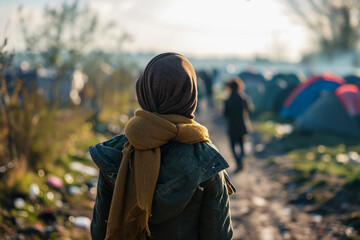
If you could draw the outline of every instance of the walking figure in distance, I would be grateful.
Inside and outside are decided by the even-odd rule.
[[[245,86],[243,82],[239,77],[234,77],[230,82],[226,84],[226,87],[229,92],[229,96],[224,105],[224,116],[227,120],[227,128],[230,141],[231,150],[236,161],[237,167],[235,173],[241,171],[244,167],[244,163],[243,159],[245,154],[244,147],[244,142],[247,132],[246,119],[248,119],[249,105],[246,97],[244,93],[243,93]],[[236,148],[238,145],[240,148],[240,153]]]
[[[228,167],[227,163],[211,143],[207,129],[194,120],[194,113],[197,103],[196,73],[190,63],[184,56],[174,53],[163,53],[153,58],[148,64],[136,83],[137,98],[141,109],[136,111],[134,117],[127,122],[124,133],[109,140],[90,147],[90,153],[94,161],[100,169],[96,198],[91,225],[91,234],[93,239],[124,239],[128,240],[143,239],[150,239],[169,240],[182,239],[225,240],[232,239],[233,232],[231,224],[229,201],[228,195],[235,191],[224,169]]]

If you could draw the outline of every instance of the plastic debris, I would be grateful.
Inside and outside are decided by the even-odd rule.
[[[59,188],[63,187],[63,180],[58,177],[52,175],[48,177],[46,182],[47,182],[48,185],[54,188]]]
[[[41,177],[44,177],[45,175],[45,173],[43,169],[39,169],[38,171],[38,175]]]
[[[290,124],[276,124],[276,135],[281,136],[289,134],[293,132],[293,126]]]
[[[317,223],[315,224],[320,224],[322,222],[323,218],[321,215],[312,215],[311,218],[312,222]]]
[[[69,187],[68,188],[68,193],[72,195],[79,195],[83,194],[83,191],[81,187],[77,186],[71,186]]]
[[[34,200],[39,196],[40,192],[39,186],[36,184],[34,183],[30,185],[29,190],[29,196],[31,200]]]
[[[93,176],[97,176],[98,172],[99,171],[95,168],[90,166],[87,166],[79,162],[71,162],[69,166],[72,170],[87,174],[88,175]]]
[[[265,206],[267,202],[264,198],[258,197],[253,197],[252,200],[252,202],[256,205],[260,207],[264,207]]]
[[[260,152],[264,151],[265,147],[265,145],[263,144],[258,144],[256,145],[255,146],[255,150],[256,152]]]
[[[65,182],[69,184],[72,184],[74,180],[74,179],[71,174],[68,173],[64,175]]]
[[[353,162],[360,163],[359,154],[357,152],[351,151],[348,153],[349,159],[349,160]]]
[[[14,206],[19,209],[23,209],[25,205],[25,202],[23,198],[15,198],[14,201]]]
[[[346,236],[350,238],[355,236],[356,234],[356,232],[353,227],[349,227],[347,228],[346,228],[345,232]]]
[[[64,204],[61,200],[57,200],[56,199],[55,204],[58,208],[62,208],[64,205]]]
[[[345,164],[349,162],[349,156],[345,154],[337,154],[336,156],[336,160],[337,162]]]
[[[47,199],[51,201],[55,200],[54,199],[54,193],[52,192],[47,192],[46,195]]]
[[[285,215],[290,215],[292,213],[292,209],[290,208],[283,208],[282,210],[282,214]]]
[[[79,217],[75,217],[71,219],[76,227],[87,229],[91,228],[90,227],[91,221],[88,217],[82,216],[77,216]]]

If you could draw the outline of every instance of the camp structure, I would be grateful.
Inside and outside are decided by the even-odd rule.
[[[21,89],[26,89],[30,92],[35,91],[37,87],[36,82],[37,75],[36,70],[30,69],[23,70],[21,67],[10,67],[6,72],[4,76],[5,82],[6,80],[6,86],[7,90],[11,95],[15,89],[18,86],[15,86],[19,83],[17,80],[21,80]],[[2,87],[1,84],[0,82],[0,87]]]
[[[360,93],[359,89],[356,85],[352,84],[344,84],[335,90],[335,94],[343,105],[345,109],[350,116],[356,117],[360,118]]]
[[[299,129],[307,131],[319,131],[330,132],[342,135],[360,136],[359,128],[356,121],[354,117],[349,116],[339,99],[333,92],[323,92],[316,100],[304,113],[297,117],[295,122],[295,126]]]
[[[346,83],[351,84],[358,85],[356,86],[360,87],[360,77],[356,75],[348,75],[344,77],[344,81],[345,79]]]
[[[247,71],[243,71],[238,74],[238,75],[244,83],[245,85],[245,94],[250,97],[252,102],[254,105],[255,109],[257,109],[261,108],[262,101],[262,97],[265,91],[265,78],[260,74],[255,73]]]
[[[334,75],[326,74],[322,75],[319,75],[311,77],[305,82],[301,84],[288,96],[284,102],[283,106],[280,113],[284,117],[291,118],[295,118],[299,116],[305,112],[316,100],[320,93],[324,92],[332,92],[341,85],[345,83],[343,79]]]
[[[265,92],[262,98],[262,106],[264,110],[272,111],[277,112],[281,109],[282,105],[286,98],[300,83],[299,78],[294,74],[286,74],[280,73],[273,76],[271,80],[265,82]]]

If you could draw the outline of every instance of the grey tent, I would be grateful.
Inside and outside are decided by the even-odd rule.
[[[260,74],[249,72],[244,71],[239,73],[238,76],[241,78],[245,85],[245,94],[250,98],[252,102],[255,107],[255,110],[262,109],[262,95],[264,94],[265,90],[265,81],[264,77]]]
[[[281,108],[285,99],[300,82],[299,78],[294,74],[280,74],[275,75],[270,81],[265,81],[265,92],[262,96],[262,105],[263,109],[271,111],[278,112]]]
[[[308,108],[306,112],[301,115],[297,118],[295,123],[298,128],[303,130],[312,131],[326,131],[336,133],[343,135],[347,135],[360,136],[359,128],[355,119],[350,117],[339,100],[334,93],[325,92],[321,94],[313,104]]]

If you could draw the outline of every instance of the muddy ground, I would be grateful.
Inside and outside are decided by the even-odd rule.
[[[285,176],[282,181],[280,176],[288,174],[282,170],[269,164],[269,159],[275,156],[277,160],[280,164],[286,164],[287,161],[285,153],[273,151],[254,157],[254,146],[260,143],[256,132],[249,136],[245,147],[247,152],[246,163],[246,167],[241,173],[234,173],[235,167],[235,163],[230,150],[228,138],[226,134],[225,123],[223,119],[218,115],[209,113],[201,115],[196,119],[203,124],[209,129],[210,137],[221,153],[229,163],[230,168],[227,170],[238,192],[231,196],[231,206],[232,222],[234,230],[234,239],[253,240],[271,240],[294,239],[302,240],[323,239],[360,239],[358,233],[351,227],[344,225],[340,214],[319,214],[318,206],[309,204],[312,193],[305,195],[305,201],[300,201],[302,196],[297,193],[291,184],[289,185]]]

